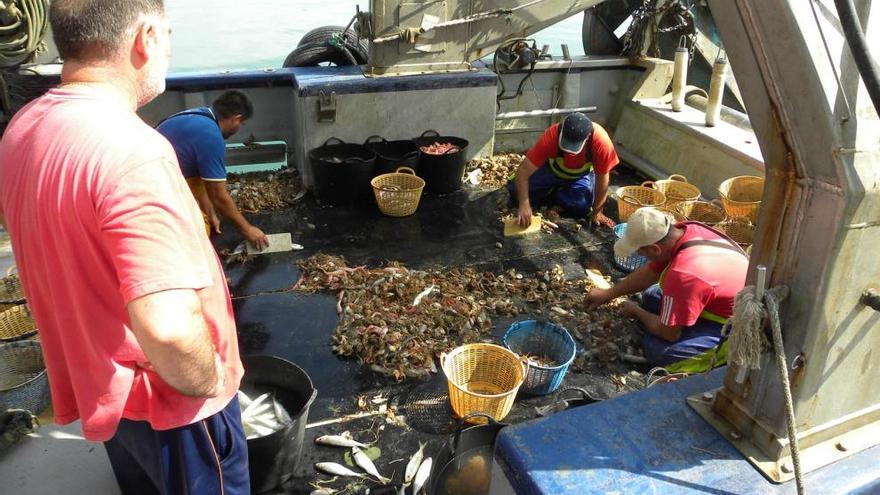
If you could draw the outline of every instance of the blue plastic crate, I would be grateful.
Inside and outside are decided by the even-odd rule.
[[[531,395],[545,395],[553,392],[560,387],[567,372],[576,355],[576,345],[574,340],[566,329],[558,325],[552,323],[533,320],[526,320],[513,324],[505,333],[502,340],[504,346],[519,355],[528,355],[545,356],[560,364],[552,367],[543,367],[530,363],[525,380],[520,390],[524,393]]]
[[[613,260],[616,267],[625,272],[631,272],[648,263],[648,259],[641,255],[635,253],[626,257],[619,257],[613,254]],[[626,222],[614,226],[614,233],[618,239],[622,238],[625,234],[627,226]]]

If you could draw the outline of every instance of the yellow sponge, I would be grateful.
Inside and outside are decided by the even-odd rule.
[[[518,218],[516,217],[509,218],[504,220],[504,237],[517,236],[521,236],[541,231],[542,221],[542,217],[539,215],[533,215],[529,226],[523,227],[518,224]]]

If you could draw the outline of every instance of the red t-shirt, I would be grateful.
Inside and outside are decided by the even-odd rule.
[[[56,88],[18,112],[0,143],[0,207],[9,231],[23,287],[39,329],[56,421],[62,425],[81,418],[85,438],[101,442],[112,437],[121,418],[148,421],[154,429],[164,430],[190,424],[221,411],[235,395],[243,373],[231,303],[221,265],[205,233],[200,211],[182,176],[170,143],[144,123],[120,97],[91,87]],[[196,289],[211,336],[226,369],[227,389],[214,399],[184,397],[162,380],[151,368],[130,327],[127,303],[144,295],[171,289]]]
[[[676,228],[684,228],[685,232],[674,248],[677,252],[667,266],[655,263],[649,265],[657,274],[665,271],[661,282],[663,295],[660,317],[663,324],[667,326],[689,326],[695,324],[703,311],[707,311],[727,319],[732,316],[735,296],[744,288],[749,262],[742,253],[729,249],[711,246],[697,245],[678,251],[682,244],[689,241],[702,240],[724,243],[730,242],[712,231],[698,224],[678,224]]]
[[[552,159],[562,159],[564,167],[570,169],[579,169],[590,159],[597,174],[607,174],[619,163],[619,159],[611,139],[603,127],[593,122],[593,135],[591,139],[591,153],[588,158],[588,146],[584,146],[580,153],[576,154],[565,153],[559,149],[559,132],[560,124],[555,124],[546,130],[533,147],[527,152],[526,157],[538,168],[545,166]]]

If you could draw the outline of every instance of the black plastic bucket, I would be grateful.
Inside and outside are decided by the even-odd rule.
[[[293,476],[301,458],[303,444],[309,409],[317,394],[310,378],[300,367],[286,360],[272,356],[248,356],[243,358],[245,372],[241,387],[244,391],[258,394],[273,391],[276,398],[289,414],[292,421],[287,427],[266,436],[248,440],[249,471],[252,492],[257,494],[266,492],[277,488]]]
[[[377,157],[375,162],[374,175],[376,176],[389,173],[393,173],[400,167],[408,167],[413,169],[418,175],[419,150],[415,143],[411,140],[401,140],[389,141],[379,136],[372,136],[365,141],[364,146],[376,153]]]
[[[459,190],[462,186],[463,177],[466,166],[466,153],[469,142],[462,138],[447,136],[441,136],[436,131],[430,130],[413,140],[420,151],[418,175],[426,181],[426,191],[433,193],[444,194]],[[451,143],[460,149],[443,155],[433,155],[421,152],[421,148],[436,143],[434,142]]]
[[[354,203],[371,200],[373,196],[372,189],[370,182],[374,175],[374,170],[376,155],[373,151],[360,144],[346,143],[336,138],[330,138],[321,146],[310,151],[309,158],[314,176],[315,189],[318,197],[323,201],[332,204],[343,204]]]

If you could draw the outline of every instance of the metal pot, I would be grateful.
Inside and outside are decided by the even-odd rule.
[[[462,418],[458,429],[435,456],[431,477],[427,491],[428,495],[479,495],[488,494],[493,462],[495,441],[499,432],[508,425],[496,422],[491,416],[481,413],[473,413]],[[467,421],[475,417],[483,417],[489,420],[487,424],[465,427]]]

